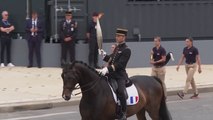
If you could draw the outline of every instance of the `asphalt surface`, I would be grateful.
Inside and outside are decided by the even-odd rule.
[[[168,103],[169,109],[173,117],[173,120],[212,120],[213,118],[213,103],[212,105],[213,99],[213,92],[209,92],[211,93],[201,93],[198,99],[189,99],[190,95],[185,96],[184,100],[180,100],[177,96],[172,96],[168,97]],[[69,106],[67,107],[61,107],[50,109],[37,110],[29,111],[25,111],[10,113],[0,113],[0,120],[78,120],[82,119],[80,118],[78,106]],[[130,120],[136,120],[135,116],[132,117],[127,119]],[[150,120],[152,119],[147,119]]]

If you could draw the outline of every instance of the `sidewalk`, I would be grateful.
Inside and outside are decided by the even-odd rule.
[[[63,85],[61,77],[61,72],[62,72],[61,68],[43,68],[41,69],[35,68],[17,67],[11,68],[5,67],[7,68],[0,68],[0,112],[10,112],[18,110],[24,110],[35,109],[48,108],[60,106],[64,106],[70,104],[77,104],[82,95],[77,96],[73,96],[71,102],[65,102],[61,97],[62,89]],[[176,72],[175,66],[167,66],[166,82],[168,95],[176,94],[177,91],[182,90],[185,83],[185,77],[186,79],[185,70],[182,65],[179,72]],[[201,74],[196,73],[195,77],[196,83],[199,89],[203,92],[213,91],[213,65],[203,65],[202,67],[203,73]],[[151,68],[130,68],[126,71],[128,71],[129,76],[138,75],[150,75],[151,71]],[[75,91],[76,93],[80,91]]]

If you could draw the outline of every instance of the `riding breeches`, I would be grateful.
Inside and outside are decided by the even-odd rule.
[[[118,87],[117,94],[119,99],[121,103],[122,108],[122,112],[126,112],[127,107],[126,102],[126,94],[125,96],[126,89],[125,85],[126,83],[125,79],[117,79],[116,82],[117,80]]]

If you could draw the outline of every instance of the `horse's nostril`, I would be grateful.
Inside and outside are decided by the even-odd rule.
[[[66,95],[64,99],[67,101],[70,100],[71,97],[67,96]]]
[[[65,99],[66,98],[65,95],[62,95],[62,98]]]

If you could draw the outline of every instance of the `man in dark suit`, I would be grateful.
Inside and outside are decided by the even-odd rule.
[[[108,66],[100,70],[100,74],[105,75],[106,75],[110,78],[108,79],[115,79],[118,85],[118,89],[117,91],[118,97],[121,103],[121,113],[118,113],[118,119],[121,120],[126,120],[126,112],[127,108],[126,101],[126,97],[125,93],[126,91],[126,87],[125,85],[128,80],[128,75],[126,72],[126,67],[131,55],[131,51],[128,47],[125,42],[127,34],[127,30],[125,29],[117,29],[116,33],[116,37],[117,47],[114,49],[113,54],[109,55],[103,54],[104,58],[103,60],[109,63]],[[102,53],[105,53],[103,50]]]
[[[72,19],[72,12],[70,11],[66,11],[65,16],[65,20],[62,20],[60,24],[60,28],[59,35],[61,42],[61,65],[63,65],[65,63],[69,62],[73,62],[75,59],[75,43],[77,42],[76,38],[77,34],[77,22]],[[69,52],[70,59],[68,62],[67,59],[67,52]]]
[[[43,67],[41,65],[41,53],[40,48],[41,50],[41,43],[43,38],[44,28],[43,30],[43,25],[39,18],[38,17],[38,13],[36,12],[32,12],[32,18],[28,20],[27,19],[26,28],[26,38],[28,42],[29,52],[29,63],[28,68],[34,67],[33,66],[33,56],[35,51],[37,62],[38,68],[39,68]]]

